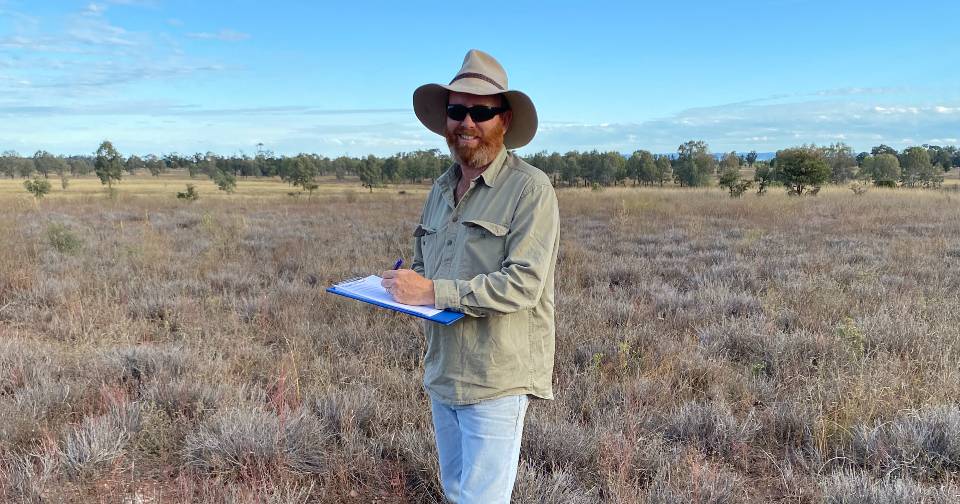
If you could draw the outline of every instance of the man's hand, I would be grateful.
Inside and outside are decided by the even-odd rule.
[[[380,275],[383,279],[381,284],[394,300],[400,303],[412,305],[433,305],[435,300],[434,285],[432,281],[409,269],[383,271]]]

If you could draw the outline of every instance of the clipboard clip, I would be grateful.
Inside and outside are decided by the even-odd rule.
[[[334,285],[334,286],[339,287],[344,287],[361,281],[366,277],[351,277],[335,284]]]

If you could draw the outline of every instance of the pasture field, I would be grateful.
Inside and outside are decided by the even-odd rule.
[[[17,180],[0,182],[0,495],[9,502],[440,502],[440,491],[427,400],[421,388],[422,328],[418,319],[391,314],[323,292],[338,279],[377,272],[411,255],[411,237],[427,186],[382,188],[371,194],[354,183],[326,184],[312,197],[289,197],[286,183],[239,180],[237,195],[223,195],[198,178],[201,200],[187,204],[172,197],[189,181],[174,177],[124,180],[115,199],[105,198],[97,180],[81,179],[35,204]],[[815,197],[791,198],[777,192],[733,200],[718,189],[615,189],[560,189],[561,247],[557,273],[556,400],[530,403],[514,500],[521,503],[958,502],[960,486],[960,192],[873,189],[861,196],[829,187]]]

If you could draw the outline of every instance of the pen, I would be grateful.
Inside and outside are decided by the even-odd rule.
[[[401,267],[403,263],[403,259],[402,258],[397,260],[393,268],[393,270],[397,270]]]

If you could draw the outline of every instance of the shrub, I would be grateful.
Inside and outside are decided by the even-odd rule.
[[[258,408],[240,407],[220,412],[206,421],[186,437],[183,452],[183,458],[187,466],[204,473],[230,475],[240,479],[260,477],[281,468],[304,473],[322,473],[324,468],[324,456],[323,447],[328,436],[317,419],[305,410],[285,411],[283,419],[273,412]]]
[[[217,169],[212,176],[213,180],[218,187],[218,189],[231,195],[236,189],[236,177],[233,173]]]
[[[852,433],[850,458],[860,466],[884,474],[898,473],[923,477],[942,477],[960,470],[960,409],[956,406],[942,406],[911,412],[888,423],[878,424],[872,427],[863,426],[855,427]]]
[[[269,472],[281,464],[281,449],[277,442],[280,427],[278,418],[274,413],[258,408],[234,408],[218,413],[186,437],[182,455],[185,465],[203,473],[231,475],[239,477],[256,477]]]
[[[199,199],[199,192],[195,188],[194,184],[186,184],[186,192],[177,192],[177,198],[183,200],[190,202],[195,201]]]
[[[823,491],[823,502],[827,504],[893,504],[910,503],[943,504],[956,502],[956,490],[950,494],[946,488],[927,488],[910,479],[880,480],[875,480],[868,475],[855,472],[842,472],[833,475],[821,484]]]
[[[725,406],[712,403],[687,403],[665,420],[664,436],[668,441],[681,442],[696,447],[706,454],[718,454],[725,457],[731,457],[743,449],[751,440],[756,429],[755,421],[748,419],[742,423],[737,420]]]
[[[121,456],[132,432],[139,429],[139,408],[133,405],[116,406],[109,414],[93,417],[86,417],[79,426],[67,432],[63,447],[63,466],[69,477],[76,479],[94,475]]]
[[[742,494],[742,484],[737,476],[721,469],[714,468],[706,464],[701,467],[690,468],[690,473],[685,475],[673,475],[660,477],[655,480],[649,491],[646,502],[653,504],[714,504],[740,502],[744,502]]]
[[[522,458],[546,469],[553,470],[566,468],[582,471],[595,466],[598,456],[596,443],[592,442],[593,434],[583,427],[566,421],[545,421],[531,414],[527,419],[521,445]]]
[[[28,180],[24,182],[25,189],[33,195],[36,199],[40,199],[51,191],[51,184],[46,178],[37,177],[32,180]]]
[[[78,236],[74,234],[68,226],[58,223],[52,223],[47,228],[46,232],[48,241],[54,249],[63,254],[73,255],[79,252],[83,246],[83,242]]]
[[[541,470],[522,459],[518,471],[513,497],[513,502],[518,502],[534,504],[592,504],[602,502],[596,489],[586,489],[573,472],[565,469],[547,470]]]
[[[860,196],[864,194],[868,191],[869,187],[866,183],[860,182],[855,182],[850,184],[849,188],[855,195]]]
[[[328,430],[338,435],[341,439],[346,438],[357,432],[370,432],[376,413],[376,406],[378,402],[371,391],[364,389],[342,390],[331,393],[314,401],[312,410],[324,424]]]

